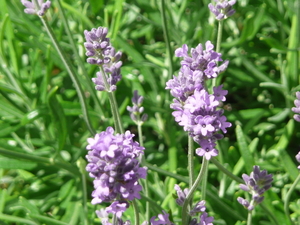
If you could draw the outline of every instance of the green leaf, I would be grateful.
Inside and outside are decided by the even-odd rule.
[[[33,204],[23,197],[21,195],[19,198],[19,205],[22,207],[29,213],[39,214],[39,209]]]
[[[59,150],[63,149],[64,146],[66,141],[67,135],[67,125],[66,118],[64,114],[64,111],[61,105],[57,99],[55,95],[58,88],[59,87],[56,87],[50,91],[48,97],[48,105],[51,111],[52,120],[54,125],[55,125],[57,131],[58,147]]]
[[[0,168],[5,169],[21,169],[30,170],[37,166],[37,163],[28,161],[24,161],[2,157],[0,155]]]
[[[238,124],[235,131],[236,131],[237,140],[240,152],[243,159],[244,160],[245,168],[248,174],[250,174],[250,171],[251,173],[253,169],[252,169],[255,164],[254,165],[254,160],[251,153],[250,152],[249,148],[244,135],[243,131],[239,125]]]

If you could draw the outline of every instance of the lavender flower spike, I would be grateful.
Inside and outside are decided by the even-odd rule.
[[[249,176],[245,174],[242,175],[243,179],[245,182],[245,184],[240,184],[240,188],[245,191],[249,192],[252,196],[252,199],[250,203],[246,200],[240,197],[239,196],[237,200],[241,204],[250,211],[251,210],[258,204],[262,202],[264,198],[263,196],[264,192],[271,188],[271,184],[273,180],[272,176],[274,176],[272,174],[268,174],[266,170],[260,171],[260,167],[258,166],[254,166],[253,168],[253,172],[251,172]]]
[[[116,216],[120,218],[122,214],[129,206],[128,201],[141,198],[139,193],[142,189],[142,186],[137,183],[140,178],[146,178],[146,168],[140,166],[138,158],[143,152],[144,148],[140,146],[137,142],[133,141],[134,135],[127,131],[123,134],[118,134],[114,135],[114,130],[112,127],[108,127],[106,131],[96,134],[94,138],[88,138],[88,143],[87,150],[89,151],[87,157],[88,162],[86,169],[89,173],[90,177],[94,178],[94,187],[95,189],[92,194],[92,204],[95,204],[105,202],[112,202],[112,204],[106,208],[106,212],[116,214]]]
[[[34,0],[29,1],[27,0],[21,0],[21,2],[26,8],[24,10],[25,13],[30,14],[37,14],[39,16],[44,16],[44,15],[48,9],[49,9],[51,5],[51,1],[46,1],[44,4],[44,0],[37,0],[38,5],[36,5]]]
[[[292,110],[294,113],[298,113],[294,115],[294,119],[298,122],[300,122],[300,92],[298,92],[300,91],[296,92],[296,96],[297,98],[298,99],[294,100],[294,103],[296,107],[293,107]]]
[[[213,5],[211,2],[208,6],[208,7],[213,14],[215,14],[217,20],[222,20],[227,18],[231,16],[235,13],[235,11],[232,7],[236,2],[236,0],[229,0],[231,1],[225,0],[214,0],[216,3],[216,5]]]
[[[127,106],[127,110],[130,112],[130,116],[133,121],[138,124],[138,123],[142,123],[146,121],[148,117],[148,115],[146,114],[142,114],[144,110],[144,107],[141,106],[144,98],[143,96],[138,95],[138,91],[136,90],[134,91],[134,95],[132,99],[133,107]]]
[[[86,41],[84,45],[86,49],[86,56],[88,56],[87,62],[91,64],[96,64],[104,69],[97,73],[97,78],[93,78],[92,80],[96,85],[96,90],[101,91],[106,91],[111,92],[116,90],[116,83],[121,80],[120,66],[121,67],[123,62],[119,61],[122,55],[122,54],[119,50],[117,53],[110,43],[110,39],[106,37],[107,33],[108,33],[108,29],[104,27],[97,27],[99,28],[94,28],[90,31],[85,30],[84,33]],[[103,76],[106,76],[107,84],[108,82],[108,87],[106,87],[106,83],[103,79]]]

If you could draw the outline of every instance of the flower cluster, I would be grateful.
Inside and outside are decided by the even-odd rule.
[[[253,210],[254,207],[258,204],[262,202],[264,198],[263,193],[272,187],[271,186],[272,180],[273,182],[272,174],[268,174],[266,170],[260,171],[260,167],[258,166],[254,166],[253,168],[253,172],[251,172],[249,176],[245,174],[242,175],[243,179],[245,182],[245,184],[240,184],[240,188],[245,191],[250,193],[252,195],[252,199],[251,202],[250,202],[243,198],[239,197],[237,199],[239,203],[249,210]]]
[[[213,3],[209,3],[208,7],[213,14],[215,15],[217,20],[222,20],[227,18],[231,16],[235,13],[235,11],[232,7],[236,2],[236,0],[229,0],[231,1],[225,0],[215,0],[216,4],[216,5],[211,4]]]
[[[89,151],[87,156],[88,164],[85,169],[89,172],[90,177],[94,178],[94,187],[95,189],[92,194],[92,204],[95,204],[105,202],[113,202],[110,206],[106,208],[106,212],[115,214],[120,218],[122,214],[129,206],[128,200],[133,200],[140,197],[139,191],[143,189],[138,183],[138,179],[146,177],[146,168],[142,167],[137,159],[143,152],[144,148],[139,145],[138,143],[133,141],[134,134],[132,134],[128,131],[123,134],[118,134],[114,135],[114,130],[112,127],[108,127],[106,131],[96,134],[94,138],[89,138],[87,149]]]
[[[37,14],[39,16],[44,16],[44,15],[48,9],[49,9],[51,5],[51,1],[46,1],[44,4],[44,0],[37,0],[38,5],[36,5],[34,0],[29,1],[27,0],[21,0],[21,2],[26,8],[24,10],[25,13],[30,14]]]
[[[224,61],[219,67],[217,63],[222,61],[221,54],[214,51],[214,47],[210,41],[206,41],[206,51],[200,43],[195,49],[192,48],[190,52],[191,56],[188,53],[188,47],[185,45],[175,51],[176,57],[183,57],[181,64],[182,66],[178,76],[173,76],[173,78],[166,83],[166,89],[170,89],[171,94],[175,98],[170,107],[175,110],[172,114],[175,118],[175,121],[186,130],[189,134],[201,147],[196,150],[196,154],[200,156],[204,156],[209,160],[212,156],[216,156],[218,152],[215,148],[216,140],[223,138],[223,135],[217,132],[221,130],[224,134],[227,132],[226,128],[230,127],[231,123],[227,122],[222,109],[217,109],[221,101],[225,101],[226,100],[225,96],[228,92],[222,89],[222,85],[213,88],[213,94],[209,94],[205,87],[205,80],[215,78],[228,67],[228,61]]]
[[[84,45],[86,49],[86,56],[88,56],[87,62],[91,64],[95,64],[100,66],[101,70],[97,74],[97,78],[93,78],[92,80],[96,85],[96,90],[101,91],[107,91],[111,92],[116,90],[116,83],[121,80],[120,68],[122,65],[122,61],[119,61],[122,55],[120,51],[116,52],[114,48],[110,43],[110,39],[106,37],[107,33],[108,33],[108,29],[104,27],[97,27],[99,28],[94,28],[90,31],[85,30],[84,33],[86,41]]]
[[[133,121],[138,124],[141,123],[145,122],[147,120],[148,116],[147,114],[142,114],[144,110],[144,107],[141,106],[144,98],[143,97],[138,95],[138,91],[136,90],[135,89],[134,94],[132,99],[133,107],[127,106],[127,110],[130,112],[130,116]]]
[[[198,218],[193,218],[190,223],[189,225],[213,225],[212,223],[214,219],[213,217],[208,217],[208,215],[205,211],[206,209],[206,205],[205,207],[206,202],[203,200],[201,201],[199,201],[189,212],[190,216],[195,216],[200,213],[200,220],[198,224]],[[182,192],[182,189],[178,186],[180,185],[175,184],[174,190],[175,188],[177,195],[176,203],[180,206],[183,206],[185,199],[189,192],[188,188],[185,188]]]
[[[296,96],[297,98],[298,99],[294,100],[294,103],[296,107],[293,107],[292,110],[294,113],[298,113],[294,115],[294,119],[298,122],[300,122],[300,92],[298,92],[300,91],[296,92]]]

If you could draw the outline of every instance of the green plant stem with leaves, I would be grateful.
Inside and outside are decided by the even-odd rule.
[[[289,190],[288,191],[285,197],[284,202],[284,210],[287,217],[290,221],[291,223],[292,221],[290,215],[289,208],[289,204],[290,198],[300,180],[300,174],[299,174]]]
[[[123,125],[121,121],[120,113],[119,112],[118,105],[115,98],[114,92],[110,92],[109,90],[110,88],[107,80],[107,76],[102,66],[99,66],[100,72],[101,72],[105,87],[105,91],[106,89],[108,94],[110,104],[113,117],[115,126],[116,133],[124,133]]]
[[[85,78],[80,80],[85,83],[87,87],[89,92],[95,103],[97,109],[97,113],[98,111],[100,115],[104,115],[99,99],[98,99],[96,94],[95,89],[90,81],[91,80],[86,70],[82,59],[79,54],[77,47],[74,40],[73,35],[70,30],[69,25],[66,18],[64,10],[61,4],[61,0],[58,0],[57,2],[58,8],[61,13],[62,22],[63,22],[67,36],[68,36],[70,44],[72,47],[73,53],[77,61],[79,67],[84,77]],[[80,77],[81,76],[77,77],[80,78]]]
[[[188,214],[190,202],[192,199],[193,195],[197,188],[199,184],[205,175],[206,169],[207,171],[208,163],[209,161],[204,157],[203,156],[202,166],[201,164],[201,169],[193,185],[189,190],[188,195],[187,195],[182,207],[182,224],[188,224],[189,220],[189,218]]]
[[[66,68],[72,80],[78,95],[84,119],[86,123],[88,129],[92,135],[95,135],[95,131],[91,124],[90,118],[88,112],[87,104],[85,98],[84,93],[80,85],[79,80],[77,77],[76,73],[74,71],[73,67],[72,67],[70,62],[63,51],[58,42],[51,28],[48,23],[44,18],[45,17],[40,17],[41,20],[53,44],[62,61]]]

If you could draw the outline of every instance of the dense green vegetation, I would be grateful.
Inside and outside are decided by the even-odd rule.
[[[0,198],[0,225],[27,224],[101,224],[94,211],[106,205],[92,205],[90,195],[93,190],[92,180],[85,171],[87,138],[94,136],[87,126],[75,86],[44,28],[38,16],[25,14],[21,1],[0,1]],[[174,120],[170,106],[173,98],[165,88],[167,82],[180,69],[180,61],[173,52],[184,44],[194,47],[209,40],[216,44],[218,23],[207,7],[210,1],[180,0],[171,1],[149,0],[83,1],[53,0],[52,5],[45,17],[69,60],[82,88],[92,128],[99,132],[114,124],[107,93],[96,91],[91,81],[99,68],[86,63],[83,32],[99,26],[108,27],[112,45],[123,53],[122,80],[118,83],[116,97],[124,128],[135,134],[138,142],[137,128],[126,109],[131,103],[133,91],[137,90],[145,98],[143,105],[149,118],[142,126],[146,160],[149,164],[178,175],[177,179],[149,169],[148,177],[151,205],[150,217],[156,216],[164,210],[172,215],[172,221],[180,225],[181,212],[174,199],[174,183],[187,188],[187,156],[188,136]],[[217,82],[229,91],[223,106],[224,113],[232,124],[224,138],[218,142],[219,156],[215,159],[228,170],[238,177],[251,172],[254,164],[273,174],[273,186],[265,195],[265,201],[256,207],[253,215],[252,224],[267,225],[283,225],[300,224],[300,186],[296,185],[291,193],[288,192],[299,175],[295,156],[300,150],[300,124],[293,120],[292,109],[296,91],[300,91],[300,60],[299,56],[300,42],[300,0],[261,0],[255,1],[239,0],[235,6],[236,13],[224,22],[221,48],[222,58],[230,61],[227,70],[218,77]],[[245,197],[237,182],[230,179],[219,170],[213,162],[209,164],[206,204],[208,214],[215,218],[214,224],[246,224],[247,212],[235,199],[239,196]],[[140,222],[144,222],[146,201],[143,197],[138,203],[141,211]],[[195,172],[199,174],[202,158],[196,155],[194,159]],[[124,215],[124,219],[134,220],[132,207]],[[200,201],[201,191],[195,193],[195,201]]]

